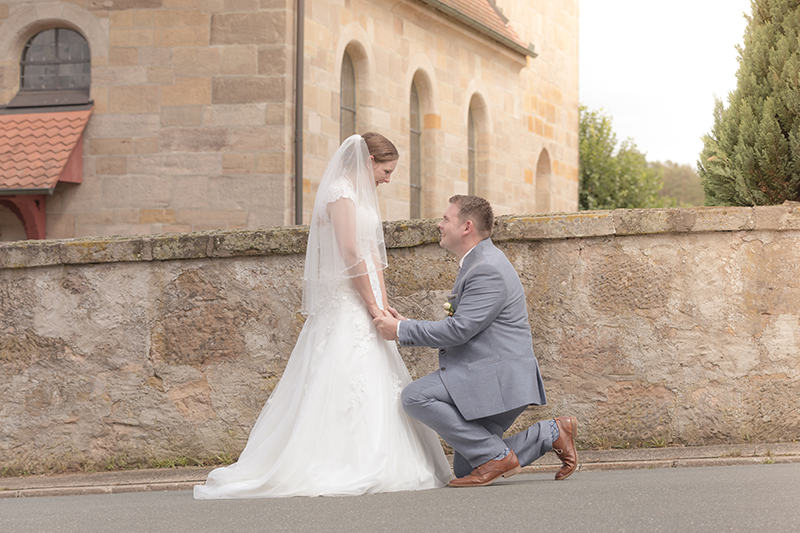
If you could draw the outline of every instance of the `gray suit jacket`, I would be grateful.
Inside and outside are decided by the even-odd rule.
[[[439,348],[440,375],[457,408],[468,421],[509,411],[525,405],[545,405],[546,397],[537,361],[532,348],[532,338],[523,288],[517,273],[502,251],[495,247],[490,239],[484,239],[466,256],[449,299],[455,311],[452,316],[439,321],[402,321],[399,327],[399,343],[404,346],[427,346]]]

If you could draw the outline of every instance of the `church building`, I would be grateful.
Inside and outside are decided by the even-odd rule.
[[[378,188],[383,219],[439,218],[452,194],[477,194],[489,199],[498,215],[577,211],[578,203],[579,102],[578,97],[578,0],[0,0],[0,241],[200,231],[308,223],[320,177],[340,142],[351,134],[376,130],[396,144],[401,156],[391,183]]]

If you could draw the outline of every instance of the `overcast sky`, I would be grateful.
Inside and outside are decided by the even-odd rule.
[[[672,161],[695,166],[702,147],[701,136],[709,132],[713,123],[714,94],[722,99],[726,106],[728,93],[736,88],[736,72],[738,68],[736,45],[741,45],[746,24],[743,13],[751,14],[750,0],[672,0],[668,2],[653,2],[645,0],[580,0],[579,24],[580,28],[580,101],[591,109],[603,108],[613,119],[613,128],[620,142],[630,136],[641,152],[645,152],[648,161]]]

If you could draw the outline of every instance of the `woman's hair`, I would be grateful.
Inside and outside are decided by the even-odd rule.
[[[456,205],[459,209],[458,216],[459,222],[463,223],[471,219],[480,236],[485,238],[490,237],[492,233],[494,219],[492,207],[488,201],[481,197],[475,196],[455,195],[450,198],[449,202]]]
[[[373,132],[368,132],[361,135],[367,145],[370,154],[376,163],[384,163],[394,161],[399,158],[399,154],[394,144],[381,134]]]

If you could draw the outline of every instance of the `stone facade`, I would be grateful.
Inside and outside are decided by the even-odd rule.
[[[262,227],[294,222],[294,106],[295,2],[283,0],[38,0],[30,1],[0,0],[0,105],[8,102],[18,93],[21,51],[28,39],[43,29],[60,26],[76,29],[87,39],[91,50],[93,113],[83,137],[83,184],[60,183],[47,201],[47,238],[145,234]],[[578,173],[578,0],[501,0],[497,2],[522,40],[534,44],[539,57],[526,57],[424,5],[410,0],[307,0],[305,22],[303,152],[304,221],[308,221],[319,176],[339,143],[339,99],[341,62],[346,50],[354,60],[357,77],[357,131],[379,131],[395,141],[402,155],[393,184],[379,191],[385,220],[409,218],[409,105],[412,80],[418,85],[423,115],[423,217],[437,217],[451,194],[467,192],[467,115],[472,101],[479,135],[477,192],[491,200],[499,214],[577,210]],[[0,206],[0,240],[19,239],[25,232],[9,210]]]
[[[306,227],[0,244],[0,464],[10,469],[34,471],[141,458],[209,457],[221,453],[238,455],[262,406],[281,375],[304,320],[299,312]],[[793,206],[747,208],[705,208],[595,212],[556,216],[500,217],[493,238],[516,267],[525,288],[534,340],[549,400],[547,407],[530,408],[513,430],[540,418],[571,414],[580,418],[580,446],[638,445],[658,442],[691,445],[796,441],[800,427],[797,405],[800,385],[800,208]],[[458,261],[436,244],[438,232],[433,221],[384,224],[390,258],[386,278],[391,303],[408,316],[435,320],[443,318],[442,304],[454,281]],[[400,348],[412,375],[418,377],[436,368],[436,350]]]

